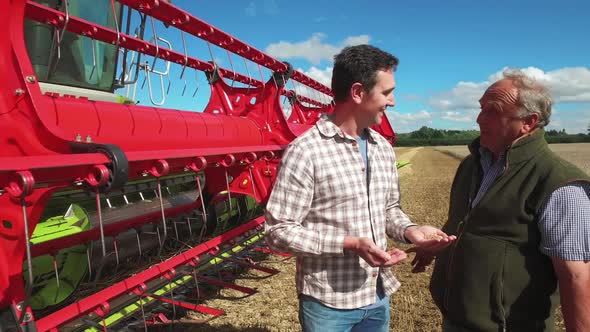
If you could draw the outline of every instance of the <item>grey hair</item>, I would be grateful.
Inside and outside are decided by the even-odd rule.
[[[535,113],[539,115],[539,120],[536,125],[537,128],[542,128],[549,124],[553,103],[551,95],[547,87],[546,87],[520,70],[516,69],[508,69],[503,72],[504,78],[511,80],[518,89],[518,101],[519,107],[518,116],[523,118]]]

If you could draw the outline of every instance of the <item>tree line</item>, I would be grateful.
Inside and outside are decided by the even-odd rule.
[[[451,130],[430,128],[424,125],[420,129],[407,133],[398,133],[395,146],[425,146],[448,145],[466,145],[470,143],[479,136],[479,130]],[[545,131],[545,137],[549,143],[569,143],[590,142],[590,123],[587,129],[587,134],[580,133],[578,134],[568,134],[565,129],[557,130],[553,129]]]

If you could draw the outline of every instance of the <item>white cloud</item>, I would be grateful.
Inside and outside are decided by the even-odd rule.
[[[298,70],[300,71],[311,78],[312,78],[328,86],[328,88],[331,84],[332,71],[333,67],[326,67],[325,69],[321,69],[314,66],[313,66],[308,70],[304,70],[300,68]]]
[[[278,14],[279,13],[279,9],[277,4],[275,0],[265,0],[264,2],[264,6],[263,10],[265,14],[273,16]]]
[[[293,80],[290,80],[287,86],[290,89],[294,89],[297,94],[308,97],[326,104],[331,102],[332,97],[326,95]],[[303,70],[301,67],[296,69],[301,72],[305,75],[329,87],[331,86],[332,67],[327,67],[323,69],[313,66],[307,70]]]
[[[504,68],[488,76],[487,80],[480,82],[470,82],[460,81],[456,86],[449,90],[436,93],[428,99],[428,103],[432,108],[436,117],[453,122],[475,122],[479,107],[478,101],[490,84],[502,78],[502,73],[508,68]],[[590,102],[590,69],[583,67],[566,67],[546,72],[538,68],[533,67],[521,68],[521,70],[547,86],[551,91],[555,104],[564,103],[585,103]],[[583,132],[588,120],[584,118],[571,119],[572,114],[565,112],[554,112],[549,128],[558,129],[564,128],[571,133]]]
[[[370,41],[370,37],[367,35],[358,35],[360,36],[355,36],[347,37],[342,44],[342,47],[349,46],[366,44]]]
[[[347,38],[338,45],[329,44],[324,42],[326,35],[322,33],[315,33],[307,40],[300,42],[293,43],[285,41],[281,41],[277,43],[271,44],[266,47],[265,52],[272,56],[283,59],[287,59],[296,58],[305,59],[315,65],[319,64],[322,60],[332,62],[334,55],[338,53],[341,49],[347,46],[369,43],[371,37],[367,35],[352,36]]]
[[[410,132],[416,130],[425,125],[431,126],[433,117],[433,114],[424,110],[413,113],[400,113],[396,111],[386,111],[387,117],[395,131],[401,133],[406,132]]]
[[[254,2],[250,2],[244,10],[247,16],[256,16],[257,12],[256,8],[256,4]]]
[[[262,5],[262,11],[264,14],[273,16],[278,14],[279,13],[279,9],[277,4],[275,0],[265,0]],[[257,6],[257,3],[253,2],[249,2],[247,6],[244,10],[245,14],[249,16],[257,16],[257,14],[259,10]]]
[[[561,102],[590,102],[590,69],[583,67],[567,67],[545,72],[543,70],[533,67],[528,67],[520,69],[524,72],[546,86],[550,89],[556,103]],[[490,76],[489,82],[493,82],[502,78],[502,73],[506,68]]]
[[[590,69],[583,67],[569,67],[547,72],[544,78],[554,95],[557,102],[590,102]]]
[[[547,127],[548,130],[553,129],[557,130],[566,129],[566,132],[571,134],[578,133],[588,133],[588,128],[590,125],[590,108],[579,110],[554,110],[551,119],[551,121]]]
[[[444,111],[448,110],[469,109],[478,109],[479,105],[478,101],[489,84],[488,81],[477,83],[460,81],[455,87],[450,90],[438,93],[430,98],[429,103],[434,109]]]
[[[422,96],[413,94],[409,94],[408,95],[404,95],[401,97],[405,100],[412,101],[418,101],[422,100]]]
[[[477,115],[478,111],[467,110],[469,111],[446,111],[439,113],[439,117],[442,119],[454,122],[467,122],[471,123],[475,122]]]

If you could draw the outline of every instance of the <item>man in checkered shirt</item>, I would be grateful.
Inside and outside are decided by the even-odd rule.
[[[400,287],[399,281],[393,276],[390,267],[406,258],[406,253],[398,249],[387,250],[387,236],[397,241],[431,249],[446,246],[455,240],[435,227],[414,225],[401,208],[395,157],[392,146],[370,127],[381,123],[386,108],[396,105],[393,93],[395,86],[394,72],[399,61],[396,57],[368,44],[346,48],[335,57],[332,79],[335,109],[331,115],[322,117],[315,126],[292,142],[284,153],[275,184],[267,205],[266,216],[266,235],[269,246],[274,250],[292,253],[297,257],[296,283],[300,299],[300,322],[304,331],[387,331],[389,327],[389,296]]]

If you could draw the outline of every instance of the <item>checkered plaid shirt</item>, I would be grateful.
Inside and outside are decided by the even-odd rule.
[[[392,146],[377,132],[370,130],[368,139],[369,181],[368,187],[365,165],[355,139],[345,134],[324,115],[312,128],[293,141],[286,150],[281,161],[276,181],[266,208],[266,239],[270,247],[277,251],[288,252],[297,256],[297,270],[296,281],[298,293],[313,297],[330,307],[341,309],[358,308],[375,303],[377,276],[381,275],[385,292],[389,296],[401,286],[389,268],[372,267],[356,254],[343,250],[343,241],[346,236],[365,237],[374,240],[378,247],[385,250],[387,246],[386,234],[395,240],[406,243],[403,235],[405,228],[413,224],[401,209],[397,170]]]

